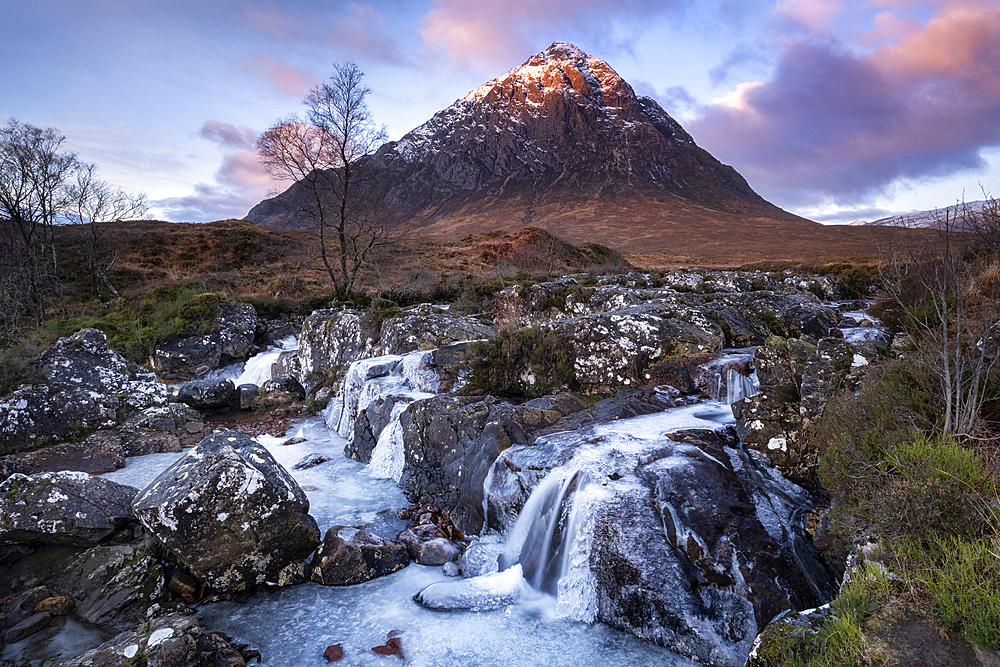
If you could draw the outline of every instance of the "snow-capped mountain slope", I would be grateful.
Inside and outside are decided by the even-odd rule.
[[[656,215],[671,216],[671,209],[801,221],[760,198],[739,174],[697,146],[689,134],[652,99],[640,96],[606,63],[565,42],[557,42],[519,66],[467,94],[398,141],[383,145],[365,164],[380,173],[378,183],[397,212],[430,235],[451,236],[527,224],[553,228],[574,209],[587,208],[589,219],[596,223],[608,215],[620,216],[620,206],[661,209]],[[285,205],[294,188],[253,208],[247,219],[274,226],[298,226]],[[554,231],[570,237],[586,236],[581,232]]]

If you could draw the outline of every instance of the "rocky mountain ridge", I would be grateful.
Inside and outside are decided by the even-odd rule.
[[[805,224],[803,220],[777,208],[756,194],[739,174],[696,145],[692,137],[651,98],[639,96],[607,63],[567,43],[557,42],[519,66],[467,94],[398,141],[385,144],[363,164],[378,174],[376,181],[397,214],[428,236],[458,238],[473,233],[531,225],[541,226],[569,240],[586,239],[621,246],[642,233],[641,226],[629,225],[639,215],[667,223],[742,216]],[[253,207],[246,219],[275,227],[296,227],[304,223],[289,212],[289,202],[302,194],[298,185]],[[604,223],[622,218],[627,228],[614,233]]]

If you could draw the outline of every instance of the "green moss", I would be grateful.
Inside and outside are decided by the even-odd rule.
[[[496,339],[471,345],[462,362],[470,377],[461,393],[465,395],[488,395],[519,398],[534,398],[578,387],[574,366],[574,357],[568,340],[556,332],[536,327],[530,327],[518,330],[504,330]]]

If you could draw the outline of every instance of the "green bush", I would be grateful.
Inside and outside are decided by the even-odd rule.
[[[939,417],[932,395],[932,384],[920,371],[897,361],[883,368],[872,368],[858,396],[843,395],[832,398],[810,435],[822,453],[819,472],[824,487],[838,499],[838,511],[874,529],[879,536],[888,539],[908,537],[924,541],[954,536],[972,537],[985,529],[980,511],[981,497],[994,494],[994,480],[975,452],[948,438],[924,436],[923,431],[933,431]]]
[[[468,381],[460,392],[465,395],[488,395],[517,398],[534,398],[578,387],[574,367],[574,356],[567,340],[555,332],[537,327],[530,327],[517,330],[503,330],[500,336],[489,341],[473,343],[463,358],[463,370],[468,373]]]

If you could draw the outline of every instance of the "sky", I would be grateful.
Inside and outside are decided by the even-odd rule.
[[[913,211],[1000,195],[1000,0],[377,0],[356,2],[299,0],[0,0],[0,123],[10,119],[59,130],[78,157],[98,165],[100,177],[129,192],[146,192],[154,219],[199,222],[244,216],[255,203],[286,186],[271,180],[255,161],[254,140],[276,121],[301,113],[304,94],[331,74],[334,62],[355,61],[366,73],[371,111],[395,141],[477,86],[517,66],[555,41],[567,41],[608,62],[640,94],[654,98],[709,152],[737,169],[760,195],[787,210],[824,223],[868,220]]]

